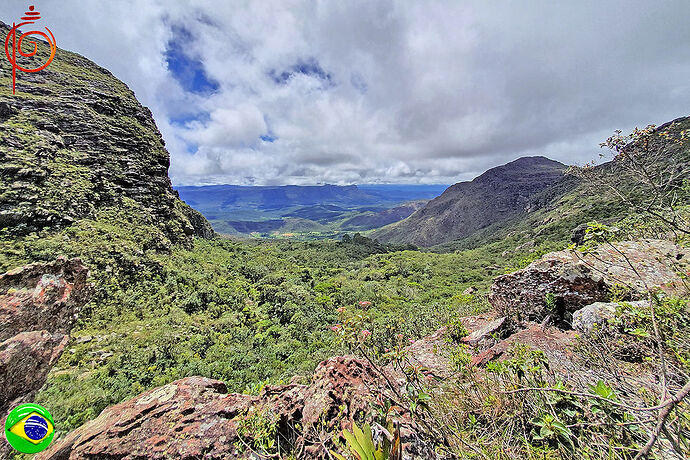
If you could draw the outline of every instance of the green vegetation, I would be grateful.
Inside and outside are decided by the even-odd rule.
[[[374,366],[390,366],[405,382],[392,398],[381,393],[372,410],[343,434],[347,442],[335,456],[378,459],[395,449],[373,447],[373,423],[388,424],[392,406],[400,407],[421,426],[420,438],[446,455],[468,458],[629,458],[643,447],[661,411],[651,410],[686,382],[690,373],[690,316],[688,299],[665,298],[650,292],[648,309],[630,304],[625,287],[615,286],[609,294],[619,305],[614,318],[578,343],[578,353],[586,358],[590,368],[574,369],[572,382],[550,368],[545,353],[514,342],[501,360],[490,361],[482,371],[473,366],[461,317],[488,311],[486,293],[493,277],[524,267],[545,253],[568,246],[574,229],[591,221],[578,248],[630,238],[665,237],[689,245],[690,187],[687,143],[690,118],[660,130],[636,130],[632,136],[614,136],[603,144],[614,152],[615,164],[571,170],[573,176],[532,197],[536,207],[427,252],[412,247],[383,244],[357,233],[337,240],[296,241],[334,237],[346,229],[368,229],[368,225],[343,226],[345,218],[377,217],[357,205],[337,210],[318,207],[292,209],[288,226],[256,234],[276,240],[193,239],[206,223],[175,197],[165,173],[169,157],[149,112],[140,106],[126,86],[80,56],[60,50],[52,66],[35,79],[22,79],[17,95],[23,101],[20,111],[9,101],[0,131],[0,218],[0,273],[31,262],[54,260],[57,256],[80,257],[90,269],[94,296],[81,312],[70,342],[35,400],[49,407],[61,435],[97,416],[106,407],[182,377],[197,375],[223,380],[231,391],[257,394],[265,384],[285,382],[295,375],[309,375],[321,359],[347,352],[365,355]],[[255,407],[237,419],[242,449],[277,451],[277,416],[265,408]],[[447,354],[453,374],[442,379],[408,360],[410,342],[428,335],[447,325]],[[688,403],[665,413],[665,447],[690,450]],[[659,393],[623,377],[641,370],[660,376]],[[555,309],[556,297],[550,293],[544,300]],[[5,71],[0,82],[7,89],[10,81]],[[400,434],[390,428],[393,447]]]
[[[489,363],[484,373],[471,367],[472,354],[461,340],[468,332],[459,318],[489,310],[486,294],[493,277],[522,268],[545,253],[567,247],[574,229],[587,222],[612,218],[616,223],[590,225],[588,244],[596,235],[609,244],[625,238],[669,237],[686,246],[690,181],[681,177],[658,184],[643,184],[633,161],[622,187],[613,190],[598,182],[600,168],[587,168],[578,178],[592,180],[574,187],[575,177],[535,198],[542,206],[497,225],[484,228],[464,239],[435,247],[432,252],[381,243],[358,234],[337,240],[296,241],[340,236],[343,227],[326,225],[310,228],[302,211],[282,231],[258,233],[269,240],[192,239],[191,212],[174,196],[164,175],[167,154],[151,119],[124,85],[78,56],[60,51],[44,87],[47,91],[93,87],[108,91],[73,114],[53,109],[45,117],[32,110],[14,111],[0,129],[0,201],[5,204],[0,240],[0,273],[30,262],[54,260],[59,255],[80,257],[90,269],[94,292],[72,332],[72,339],[36,399],[49,407],[62,434],[97,416],[106,407],[185,376],[200,375],[225,381],[229,390],[256,394],[265,384],[285,382],[295,375],[308,375],[323,358],[346,352],[364,354],[375,363],[391,366],[407,378],[400,395],[394,395],[429,432],[419,434],[447,454],[476,458],[627,458],[647,440],[645,425],[622,410],[624,406],[652,406],[661,402],[653,393],[639,393],[619,382],[628,364],[656,370],[656,352],[663,350],[670,376],[682,380],[690,371],[690,319],[687,299],[654,298],[653,309],[638,308],[626,302],[626,289],[613,288],[610,299],[621,302],[615,318],[582,343],[580,351],[603,375],[585,375],[587,393],[575,395],[577,387],[548,368],[544,353],[516,344],[506,354],[509,359]],[[454,376],[441,380],[406,362],[408,344],[443,327],[448,326],[448,356]],[[274,414],[257,407],[238,420],[238,431],[248,444],[237,448],[275,451],[276,423]],[[370,420],[359,420],[338,455],[380,458],[371,448]],[[678,410],[668,417],[676,439],[687,449],[688,412]],[[687,150],[662,149],[658,161],[666,169],[666,158],[678,158],[669,170],[687,172]],[[20,90],[17,96],[48,104],[50,97]],[[686,125],[664,131],[666,141],[669,132],[686,139]],[[605,178],[621,183],[619,171],[603,169]],[[374,420],[386,425],[386,411],[376,406]],[[613,139],[611,145],[628,160],[623,144]],[[356,217],[361,210],[347,209],[342,219]],[[74,131],[87,146],[76,150]],[[642,211],[650,207],[660,218],[651,219]],[[476,294],[462,294],[469,286],[477,289]],[[23,87],[36,90],[28,79]],[[651,203],[634,201],[645,196]]]
[[[473,372],[467,347],[459,342],[467,333],[459,318],[488,310],[485,294],[493,277],[523,267],[546,252],[566,247],[573,225],[554,222],[527,231],[520,222],[513,233],[474,248],[440,253],[382,244],[358,234],[339,241],[247,241],[195,239],[192,246],[171,243],[167,234],[181,229],[161,229],[138,202],[124,198],[118,206],[97,209],[93,218],[80,219],[65,228],[21,235],[4,228],[0,233],[0,270],[64,255],[81,257],[90,268],[95,297],[82,311],[70,343],[36,400],[50,406],[60,432],[66,432],[97,416],[103,408],[184,376],[199,375],[223,380],[231,391],[257,392],[262,385],[289,380],[293,375],[309,375],[319,360],[343,352],[365,353],[375,361],[395,365],[410,379],[403,395],[409,408],[419,417],[444,424],[435,432],[446,436],[446,450],[482,457],[496,457],[509,452],[513,457],[568,458],[576,454],[595,458],[603,451],[589,444],[621,438],[609,447],[612,453],[643,441],[643,434],[614,404],[602,403],[600,397],[622,405],[625,401],[609,380],[592,380],[592,399],[576,399],[567,392],[574,390],[547,368],[543,354],[516,345],[510,352],[511,359],[488,364],[488,375]],[[630,351],[654,349],[648,310],[637,310],[623,303],[608,335],[583,343],[582,353],[597,360],[596,347],[605,345],[617,359],[635,361]],[[407,341],[420,338],[447,324],[449,328],[449,358],[457,375],[439,384],[421,369],[404,367]],[[667,299],[655,309],[668,356],[688,369],[688,301]],[[245,416],[239,429],[250,442],[246,448],[270,451],[276,435],[272,415],[259,409]],[[605,225],[590,225],[590,235],[604,232],[613,238],[657,236],[664,228],[633,213],[618,223],[615,232]],[[509,392],[527,385],[559,391]],[[478,288],[477,294],[461,294],[468,286]],[[594,433],[585,428],[611,422]],[[623,290],[611,293],[616,300],[626,297]],[[630,404],[654,404],[650,397]],[[61,151],[55,161],[70,153]],[[685,216],[685,206],[676,211]]]
[[[229,240],[195,240],[193,248],[171,245],[163,232],[151,224],[147,217],[132,200],[124,200],[122,208],[98,210],[97,219],[83,219],[64,229],[18,237],[5,230],[0,236],[0,270],[4,271],[29,262],[53,260],[57,255],[80,256],[90,268],[95,291],[93,300],[84,308],[72,333],[73,339],[37,399],[51,406],[59,430],[70,430],[99,414],[102,409],[144,391],[185,376],[201,375],[225,381],[231,391],[242,391],[261,381],[275,382],[299,374],[309,374],[320,360],[342,351],[328,327],[338,320],[337,308],[343,306],[365,313],[382,346],[391,344],[398,332],[412,338],[423,337],[456,316],[460,306],[468,312],[486,308],[486,303],[469,304],[461,293],[467,286],[488,287],[491,277],[506,270],[507,264],[481,249],[454,254],[423,253],[411,250],[387,252],[395,249],[358,236],[346,242],[237,242]],[[372,303],[364,308],[359,305],[360,300]]]
[[[645,355],[644,368],[652,370],[658,363],[654,357],[653,332],[648,310],[631,310],[630,305],[623,304],[616,316],[604,329],[590,337],[582,337],[578,350],[597,373],[581,371],[568,380],[550,368],[543,352],[514,342],[508,353],[509,359],[490,361],[484,373],[470,367],[468,355],[460,350],[450,357],[457,367],[456,377],[431,386],[427,391],[434,394],[427,413],[430,420],[443,422],[442,428],[451,442],[451,451],[479,458],[629,458],[647,442],[648,433],[644,426],[650,420],[648,412],[636,412],[633,408],[654,406],[660,402],[647,387],[636,388],[620,375],[634,368],[625,367],[626,362],[638,362]],[[671,366],[674,375],[686,375],[690,369],[687,358],[690,327],[687,300],[667,299],[655,310],[665,339],[668,362],[678,363],[680,367]],[[688,414],[685,409],[668,420],[669,428],[685,450],[690,446],[686,433],[690,426]],[[587,383],[585,392],[575,388],[574,384],[579,379]]]
[[[353,425],[353,431],[343,430],[343,436],[345,437],[349,451],[358,460],[387,460],[390,458],[401,458],[396,452],[401,447],[399,435],[396,431],[396,437],[391,436],[391,440],[385,435],[381,444],[377,449],[373,438],[371,425],[365,424],[361,430],[355,422]],[[338,460],[347,460],[343,456],[331,450],[331,454]]]

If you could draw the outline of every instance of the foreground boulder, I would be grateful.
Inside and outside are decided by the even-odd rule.
[[[244,422],[260,420],[276,426],[276,438],[282,447],[293,446],[296,459],[330,459],[327,448],[332,448],[331,435],[343,428],[350,428],[353,418],[369,414],[375,398],[386,391],[387,380],[366,360],[350,356],[331,358],[319,364],[308,386],[296,383],[265,387],[259,396],[228,393],[223,382],[201,377],[188,377],[146,392],[136,397],[106,409],[97,417],[53,444],[48,450],[38,455],[37,459],[70,459],[175,458],[198,459],[257,458],[264,454],[252,438],[252,430],[242,430]],[[426,448],[416,436],[417,429],[405,414],[401,414],[403,441],[408,458],[435,458],[431,449]]]
[[[568,314],[593,303],[607,300],[611,288],[618,285],[625,287],[633,299],[641,298],[651,289],[659,289],[669,295],[683,295],[687,293],[685,287],[677,273],[687,267],[690,251],[666,240],[642,240],[615,243],[615,247],[608,245],[602,245],[591,253],[586,254],[575,250],[560,251],[547,254],[524,269],[496,278],[490,290],[489,301],[499,313],[512,319],[540,321],[552,314],[555,319],[569,320]],[[551,302],[547,302],[547,297],[551,297]]]
[[[21,403],[30,401],[44,383],[48,373],[62,353],[69,340],[69,334],[78,311],[87,301],[90,290],[87,281],[88,271],[79,259],[68,259],[60,257],[55,262],[31,264],[0,275],[0,413],[4,416],[9,409]]]
[[[244,395],[228,395],[225,385],[219,381],[198,377],[189,377],[144,393],[130,400],[105,409],[98,418],[88,423],[52,445],[49,450],[39,454],[37,458],[67,459],[84,458],[116,459],[123,458],[200,458],[219,459],[235,456],[238,452],[232,442],[237,439],[237,423],[232,419],[250,407],[258,398]]]

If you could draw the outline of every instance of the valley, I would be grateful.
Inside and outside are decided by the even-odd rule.
[[[367,184],[347,186],[324,185],[320,186],[284,186],[274,187],[221,185],[217,186],[183,186],[175,187],[181,199],[206,217],[216,232],[226,235],[238,235],[269,239],[313,239],[336,238],[347,232],[363,232],[402,220],[424,205],[428,200],[436,197],[446,189],[446,185],[420,185]]]
[[[204,460],[273,458],[309,460],[375,458],[426,460],[485,459],[573,459],[683,458],[690,450],[690,147],[690,117],[682,117],[604,141],[609,156],[596,164],[572,168],[543,156],[522,156],[455,185],[178,186],[169,178],[170,156],[150,110],[112,73],[75,53],[59,49],[51,67],[19,82],[12,96],[9,63],[0,60],[0,412],[30,401],[48,407],[55,420],[54,444],[34,458],[48,460],[179,458]],[[1,444],[0,458],[31,459]],[[37,59],[51,52],[42,42]]]

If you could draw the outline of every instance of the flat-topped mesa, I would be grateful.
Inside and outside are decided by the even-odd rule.
[[[24,234],[49,227],[58,228],[84,218],[91,218],[104,208],[131,208],[159,228],[173,242],[189,243],[192,235],[207,237],[214,235],[209,224],[203,217],[180,200],[167,174],[170,158],[150,111],[139,103],[130,89],[106,70],[77,54],[58,49],[52,64],[37,73],[17,73],[16,94],[12,94],[12,68],[7,60],[0,60],[0,228],[6,228],[17,234]],[[49,52],[49,46],[39,40],[38,54],[28,60],[45,61]],[[0,35],[5,36],[9,29],[5,24],[0,24]]]

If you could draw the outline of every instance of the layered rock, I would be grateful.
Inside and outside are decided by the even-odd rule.
[[[489,301],[498,312],[514,320],[530,320],[541,321],[549,315],[562,320],[569,320],[568,314],[595,302],[605,301],[613,286],[621,286],[629,291],[629,296],[634,299],[645,296],[649,290],[658,289],[669,295],[682,295],[686,293],[686,288],[678,274],[687,266],[690,255],[688,250],[666,240],[644,240],[640,241],[617,242],[613,246],[604,244],[589,254],[573,250],[560,251],[547,254],[524,269],[496,278],[490,290]]]
[[[5,414],[8,409],[20,403],[29,401],[42,386],[48,373],[63,351],[69,339],[69,334],[78,311],[87,301],[90,290],[87,281],[88,271],[78,259],[59,258],[51,263],[35,263],[0,275],[0,405],[0,413]]]
[[[12,95],[11,67],[7,59],[0,59],[0,190],[0,227],[21,234],[49,227],[56,228],[67,225],[78,219],[95,216],[97,211],[104,208],[120,209],[130,203],[153,224],[160,228],[171,241],[189,243],[191,235],[210,236],[212,231],[207,221],[198,213],[182,202],[172,188],[167,172],[171,160],[150,111],[137,101],[132,91],[109,72],[79,55],[58,49],[52,63],[41,72],[21,74],[16,83],[16,95]],[[46,44],[38,40],[38,52],[29,65],[45,62],[49,51]],[[7,35],[8,27],[0,22],[0,35]]]

